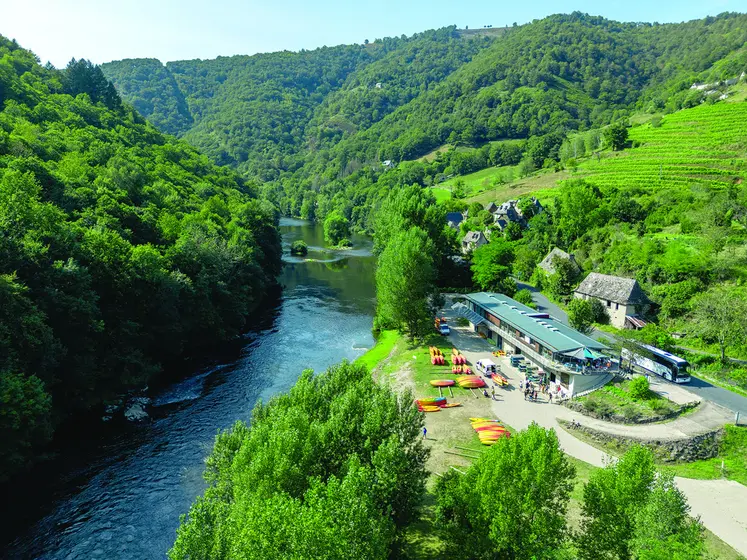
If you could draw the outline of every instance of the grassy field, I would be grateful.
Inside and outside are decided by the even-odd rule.
[[[367,366],[369,370],[373,370],[389,356],[400,337],[396,331],[382,331],[376,341],[375,346],[358,358],[356,362],[362,363]]]

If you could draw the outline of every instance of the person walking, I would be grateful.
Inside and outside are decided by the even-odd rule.
[[[550,391],[549,396],[549,403],[552,404],[552,394]]]
[[[495,400],[495,389],[494,385],[491,389],[491,399],[494,400]]]
[[[425,439],[427,435],[427,429],[424,425],[423,430],[423,438]]]

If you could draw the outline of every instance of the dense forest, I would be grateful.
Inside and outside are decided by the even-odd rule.
[[[181,128],[170,128],[223,164],[229,164],[261,182],[264,193],[285,213],[319,220],[339,210],[355,227],[371,230],[371,212],[392,186],[433,181],[459,171],[446,164],[430,172],[411,163],[389,172],[381,163],[413,160],[443,146],[480,146],[500,140],[532,141],[531,156],[536,167],[557,158],[557,150],[568,132],[601,127],[637,111],[669,112],[699,104],[704,92],[689,90],[694,81],[732,77],[745,66],[746,15],[726,14],[680,24],[621,23],[578,13],[553,16],[508,30],[499,36],[464,36],[452,27],[407,37],[378,40],[365,44],[298,52],[175,62],[159,68],[152,60],[116,62],[102,67],[126,99],[141,108],[155,122],[182,123]],[[505,160],[488,154],[470,160],[471,169],[499,164]],[[182,119],[181,98],[186,102],[190,119]]]
[[[69,414],[96,406],[128,389],[142,386],[168,362],[179,357],[186,348],[197,350],[237,335],[274,281],[280,266],[280,243],[275,207],[257,197],[257,187],[226,168],[219,168],[189,145],[159,132],[123,101],[99,68],[84,60],[72,61],[64,71],[41,66],[35,55],[0,36],[0,236],[0,478],[21,468]]]

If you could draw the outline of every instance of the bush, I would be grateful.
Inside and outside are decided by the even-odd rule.
[[[302,240],[296,240],[291,244],[290,251],[291,255],[306,255],[308,252],[308,247],[306,243]]]
[[[650,398],[651,393],[648,379],[643,376],[633,378],[629,385],[629,393],[631,397],[636,400],[644,400]]]
[[[531,292],[527,289],[521,289],[514,295],[514,299],[519,302],[531,308],[536,309],[536,305],[533,300]]]

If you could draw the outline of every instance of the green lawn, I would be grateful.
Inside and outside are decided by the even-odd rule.
[[[386,358],[387,358],[400,338],[400,335],[396,331],[386,330],[380,333],[374,346],[355,361],[365,364],[371,371]]]
[[[446,188],[438,187],[432,187],[431,191],[435,197],[437,202],[443,202],[451,198],[451,190]]]
[[[711,459],[673,465],[666,467],[676,475],[687,478],[704,479],[717,479],[723,477],[747,485],[747,427],[728,425],[725,428],[725,436],[718,456]]]

